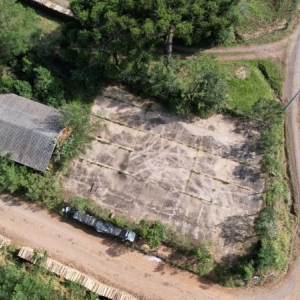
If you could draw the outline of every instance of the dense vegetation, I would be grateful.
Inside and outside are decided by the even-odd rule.
[[[118,65],[126,57],[131,57],[131,52],[136,53],[140,51],[144,52],[153,47],[159,45],[164,45],[166,54],[172,54],[172,48],[173,38],[182,40],[185,44],[194,44],[204,40],[214,42],[219,40],[222,35],[236,19],[235,8],[239,0],[219,0],[211,1],[199,0],[193,1],[171,0],[163,0],[153,1],[149,0],[123,1],[113,1],[109,0],[101,1],[74,0],[71,4],[71,8],[75,16],[80,22],[79,28],[74,30],[75,34],[71,37],[80,45],[89,45],[84,50],[89,53],[89,57],[95,56],[99,59],[98,53],[101,52],[101,57],[105,62],[113,58]]]
[[[242,62],[220,64],[214,58],[200,55],[193,61],[182,60],[172,54],[173,39],[178,43],[190,45],[199,43],[214,44],[225,42],[233,31],[233,23],[237,21],[243,6],[252,7],[259,1],[237,1],[232,0],[204,1],[184,1],[180,0],[160,1],[100,1],[76,0],[72,2],[72,8],[79,21],[67,24],[60,30],[59,26],[44,26],[33,11],[12,0],[0,0],[0,49],[0,92],[12,92],[64,110],[63,124],[73,129],[65,143],[58,145],[49,171],[44,175],[0,157],[0,190],[18,194],[55,210],[59,209],[63,203],[63,195],[61,191],[59,171],[65,167],[71,159],[83,152],[90,139],[89,113],[91,101],[102,84],[112,82],[125,83],[132,91],[155,98],[177,114],[195,114],[206,117],[218,111],[230,113],[249,120],[255,128],[261,132],[260,149],[264,157],[264,171],[266,175],[268,192],[264,197],[266,207],[260,213],[255,224],[255,230],[259,241],[254,251],[239,260],[231,269],[221,263],[215,266],[214,270],[222,284],[231,284],[241,279],[244,284],[255,273],[265,275],[285,269],[291,248],[289,242],[292,222],[286,206],[287,190],[285,171],[283,167],[283,125],[282,107],[273,99],[280,96],[283,77],[273,63],[262,61],[246,64]],[[208,273],[213,267],[213,259],[205,247],[193,247],[182,242],[159,222],[152,224],[145,222],[135,226],[143,242],[154,248],[163,243],[176,249],[168,262],[201,275]],[[268,4],[272,11],[282,11],[285,4],[290,7],[292,1],[260,1],[260,5]],[[73,199],[74,206],[97,214],[98,207],[81,199]],[[242,80],[236,77],[236,70],[243,66],[250,75]],[[112,220],[120,226],[126,226],[121,218]],[[108,218],[107,213],[99,212],[102,217]],[[11,273],[9,268],[4,272]]]
[[[158,61],[147,66],[135,66],[122,74],[121,82],[124,83],[137,93],[146,96],[156,99],[169,108],[173,112],[181,114],[195,114],[203,117],[207,117],[217,110],[226,99],[227,95],[227,85],[224,76],[220,70],[218,62],[211,57],[205,56],[199,57],[199,59],[194,61],[184,61],[177,57],[172,57],[169,62],[167,67],[163,58]]]
[[[32,265],[28,263],[24,263],[17,259],[14,248],[8,247],[9,248],[0,249],[0,299],[22,299],[45,300],[51,299],[66,300],[88,300],[86,299],[95,300],[99,298],[96,295],[88,292],[78,284],[68,281],[59,279],[37,265]]]

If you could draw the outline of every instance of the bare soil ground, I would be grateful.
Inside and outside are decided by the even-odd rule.
[[[114,213],[130,218],[135,221],[142,219],[155,220],[159,219],[195,242],[210,243],[216,258],[237,254],[241,249],[249,246],[251,242],[253,219],[262,206],[261,195],[264,184],[259,166],[260,156],[256,154],[253,134],[243,123],[228,117],[217,115],[205,120],[198,118],[191,120],[182,119],[176,116],[166,114],[160,106],[151,102],[139,99],[120,88],[110,87],[97,99],[92,109],[94,116],[100,120],[99,128],[96,133],[96,138],[86,155],[72,164],[64,183],[65,189],[74,194],[91,198]]]
[[[209,54],[215,55],[217,59],[222,61],[243,60],[266,59],[270,59],[277,62],[284,64],[286,55],[288,50],[288,43],[289,39],[287,38],[277,42],[267,44],[255,45],[256,44],[230,47],[220,47],[208,49],[201,49],[198,47],[188,47],[178,46],[178,45],[174,47],[175,53],[179,54],[183,57],[187,59],[195,59],[195,54],[199,52],[199,51],[204,53]]]
[[[288,276],[280,285],[246,290],[242,289],[230,289],[206,282],[191,274],[170,267],[163,263],[156,262],[152,257],[146,256],[127,248],[113,240],[101,237],[93,231],[77,223],[62,219],[34,206],[24,204],[19,200],[7,195],[0,195],[0,233],[11,239],[13,243],[23,246],[29,246],[42,251],[47,250],[51,257],[85,273],[104,283],[114,286],[131,294],[142,300],[203,300],[214,300],[218,299],[227,300],[276,300],[298,300],[300,292],[299,278],[300,270],[300,263],[298,259]]]

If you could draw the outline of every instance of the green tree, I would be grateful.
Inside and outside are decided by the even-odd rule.
[[[35,25],[37,20],[36,16],[32,10],[24,7],[15,0],[0,0],[0,29],[0,62],[5,63],[9,62],[17,56],[27,51],[31,45],[34,36],[38,31]]]
[[[197,60],[189,61],[185,61],[175,57],[170,58],[168,66],[166,65],[163,58],[149,65],[149,67],[142,66],[138,69],[132,69],[133,73],[141,74],[137,77],[130,74],[127,76],[122,75],[123,82],[131,86],[140,93],[157,98],[160,101],[174,111],[184,114],[195,114],[203,117],[207,117],[216,111],[226,99],[227,95],[227,86],[224,77],[219,68],[219,63],[213,58],[209,56],[199,56]]]
[[[179,106],[179,111],[186,113],[194,113],[202,117],[207,117],[216,111],[219,106],[226,100],[227,94],[227,85],[224,77],[219,68],[219,63],[213,58],[209,56],[199,56],[198,61],[188,61],[184,63],[183,72],[177,77],[181,78],[180,85],[181,83],[182,89],[181,96],[182,100]]]
[[[61,83],[59,79],[54,77],[49,70],[41,66],[40,66],[33,69],[34,75],[34,96],[45,104],[57,107],[61,106],[64,101],[64,95],[63,91],[61,87]]]
[[[75,16],[80,21],[80,26],[73,31],[72,39],[76,38],[78,47],[85,49],[85,53],[89,58],[95,57],[107,62],[112,61],[118,66],[125,57],[127,57],[132,49],[140,49],[147,51],[159,44],[164,46],[164,51],[169,58],[172,53],[172,46],[174,37],[182,40],[187,44],[199,43],[203,39],[214,39],[234,22],[236,18],[235,10],[238,0],[216,0],[212,1],[202,0],[133,0],[126,1],[120,0],[75,0],[71,2],[71,8]]]
[[[0,80],[0,92],[4,93],[13,92],[14,88],[14,83],[15,79],[14,75],[13,75],[8,67],[6,67],[2,69],[2,72]]]
[[[16,80],[13,85],[14,91],[17,94],[26,98],[31,99],[32,97],[32,88],[29,82],[20,80]]]

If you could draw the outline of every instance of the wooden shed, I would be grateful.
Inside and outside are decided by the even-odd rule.
[[[5,156],[19,163],[40,171],[45,172],[50,160],[57,141],[63,129],[60,123],[60,117],[61,113],[59,110],[14,94],[0,94],[0,155]]]

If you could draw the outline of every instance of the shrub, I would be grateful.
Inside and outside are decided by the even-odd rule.
[[[190,267],[195,270],[197,274],[201,276],[208,273],[212,268],[213,264],[213,257],[209,251],[204,247],[198,246],[191,251],[191,254],[195,256],[196,258],[196,262],[195,260],[194,264]]]
[[[61,118],[61,122],[64,128],[70,128],[70,133],[68,137],[64,140],[59,140],[55,149],[54,154],[54,160],[57,168],[63,168],[74,158],[85,152],[85,151],[89,144],[93,139],[91,132],[95,129],[95,124],[91,124],[90,119],[90,107],[86,105],[74,102],[74,103],[65,104],[62,108],[63,114]]]
[[[275,93],[278,97],[281,97],[282,88],[284,77],[280,68],[275,64],[269,61],[259,61],[258,63],[258,67],[268,82]]]
[[[250,280],[253,276],[254,269],[252,263],[249,263],[244,266],[243,267],[243,279],[246,281]]]
[[[155,248],[159,246],[166,238],[166,229],[164,225],[159,221],[155,221],[151,226],[146,220],[141,220],[139,224],[138,232],[140,236],[144,238],[151,248]]]
[[[161,103],[177,113],[186,114],[195,114],[205,118],[216,111],[225,100],[227,96],[227,86],[224,78],[219,69],[219,63],[211,57],[207,56],[200,56],[198,60],[188,61],[183,61],[175,57],[171,58],[167,66],[163,58],[147,67],[143,65],[139,67],[130,69],[126,74],[121,73],[120,78],[123,82],[142,94],[148,96],[158,99]],[[138,77],[134,74],[143,74]]]

